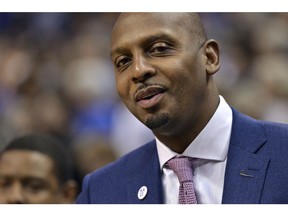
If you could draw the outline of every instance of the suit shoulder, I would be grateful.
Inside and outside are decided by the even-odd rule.
[[[258,121],[260,124],[262,129],[266,136],[272,136],[274,138],[279,138],[281,137],[285,138],[285,139],[288,144],[288,124],[274,122],[262,121]]]
[[[144,145],[113,162],[87,175],[84,179],[81,193],[77,199],[77,203],[95,203],[102,204],[109,203],[113,204],[122,203],[129,203],[138,202],[137,195],[137,192],[143,183],[141,183],[145,178],[148,183],[152,179],[146,179],[152,173],[159,173],[159,164],[157,154],[155,141],[153,141]],[[131,197],[130,190],[136,195]],[[155,176],[154,181],[159,180]]]
[[[239,112],[236,110],[232,108],[233,112],[233,121],[237,122],[233,125],[239,126],[237,125],[243,126],[242,124],[243,122],[246,126],[249,125],[257,127],[260,126],[263,132],[266,133],[270,134],[272,132],[280,133],[284,135],[288,135],[288,124],[274,122],[261,120],[255,119],[251,117]],[[240,122],[241,120],[241,124],[240,124],[237,123]]]
[[[255,119],[248,116],[242,113],[241,113],[234,109],[233,109],[233,118],[231,138],[231,143],[239,147],[253,151],[257,150],[260,147],[265,143],[267,144],[266,147],[271,146],[269,147],[275,146],[277,150],[281,146],[288,149],[288,125],[286,124],[279,123],[260,120]],[[254,144],[259,143],[256,145]]]

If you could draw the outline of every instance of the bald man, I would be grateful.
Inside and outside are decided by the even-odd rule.
[[[195,203],[209,203],[213,204],[228,203],[288,203],[288,167],[288,126],[283,124],[270,123],[255,120],[240,113],[228,105],[223,97],[219,95],[213,76],[220,69],[219,46],[215,40],[207,38],[203,25],[197,14],[183,13],[125,13],[120,15],[113,29],[111,44],[111,57],[114,67],[117,90],[123,102],[135,117],[154,132],[155,139],[107,166],[86,176],[84,180],[81,194],[76,203],[142,204],[181,203],[179,198],[181,185],[177,172],[169,166],[169,161],[176,158],[187,158],[193,179],[189,180],[193,186]]]

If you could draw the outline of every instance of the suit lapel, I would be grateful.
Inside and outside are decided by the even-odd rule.
[[[130,170],[133,172],[133,182],[129,185],[128,192],[128,198],[130,202],[137,204],[159,204],[163,203],[162,187],[161,178],[161,172],[157,153],[155,140],[154,142],[149,143],[143,152],[139,159],[140,163],[135,166],[134,170]],[[144,195],[138,195],[139,190],[144,186],[147,188],[147,193],[144,189]]]
[[[224,189],[222,203],[255,203],[260,203],[261,198],[261,194],[264,183],[267,168],[269,163],[269,159],[246,152],[239,148],[232,147],[228,156],[227,166],[226,170],[225,179]]]
[[[265,143],[266,139],[259,125],[251,119],[233,110],[233,121],[232,130],[228,154],[223,194],[222,203],[260,203],[261,199],[261,195],[268,166],[270,159],[257,154]]]

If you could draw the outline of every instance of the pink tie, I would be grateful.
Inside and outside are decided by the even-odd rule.
[[[179,204],[197,204],[197,201],[194,189],[193,182],[193,173],[192,169],[191,158],[185,157],[176,157],[171,159],[165,164],[171,169],[172,169],[177,176],[180,184],[179,189]]]

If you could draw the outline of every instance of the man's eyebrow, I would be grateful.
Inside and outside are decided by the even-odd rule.
[[[34,180],[40,181],[44,181],[47,179],[40,177],[28,176],[25,176],[21,177],[21,179],[26,180],[31,180],[36,181]],[[0,179],[11,179],[15,178],[15,175],[7,174],[1,174],[0,177]],[[17,177],[18,179],[18,176]]]
[[[171,42],[175,41],[173,40],[175,39],[166,33],[162,33],[162,32],[153,35],[146,38],[141,39],[140,43],[141,45],[145,45],[153,43],[158,40],[166,40]],[[111,57],[116,54],[121,54],[129,52],[129,50],[128,49],[119,47],[119,48],[112,49],[110,52],[110,57]]]
[[[110,51],[110,57],[111,57],[116,54],[121,54],[127,52],[128,52],[128,50],[124,48],[117,48]]]
[[[164,33],[159,33],[161,34],[157,34],[150,37],[144,42],[147,43],[152,43],[158,40],[167,40],[172,41],[174,40],[172,36],[171,38],[171,36]]]
[[[50,183],[46,178],[36,177],[25,177],[20,180],[24,183],[39,183],[45,185],[50,185]]]

